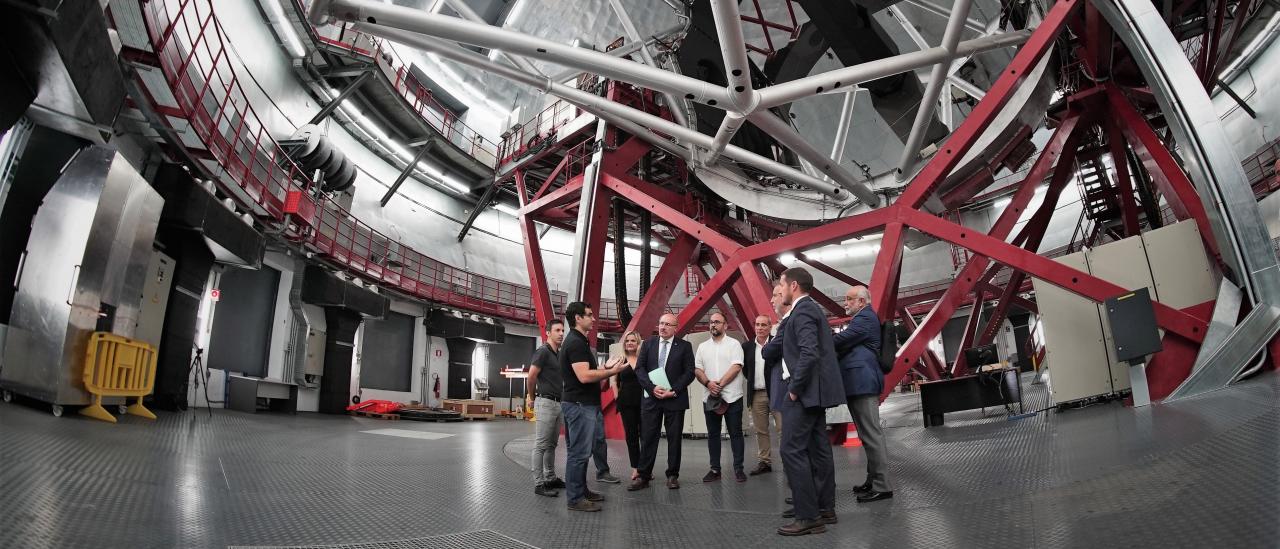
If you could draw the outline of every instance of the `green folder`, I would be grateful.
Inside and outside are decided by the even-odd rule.
[[[649,372],[649,378],[654,385],[669,390],[673,387],[669,380],[664,368],[657,368]],[[646,390],[645,397],[647,398],[650,396]]]

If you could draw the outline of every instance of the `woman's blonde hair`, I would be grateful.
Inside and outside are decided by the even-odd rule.
[[[624,355],[626,354],[625,347],[625,342],[627,338],[633,335],[637,338],[638,342],[637,348],[636,352],[638,353],[640,344],[643,344],[644,340],[643,336],[636,330],[631,330],[624,333],[621,339],[621,343],[624,345],[623,349]]]

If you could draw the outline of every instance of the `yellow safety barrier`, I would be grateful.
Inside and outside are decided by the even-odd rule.
[[[142,405],[143,397],[153,390],[156,367],[156,349],[147,343],[104,332],[95,332],[90,338],[86,355],[84,374],[84,384],[87,391],[94,395],[93,403],[79,412],[89,417],[113,423],[118,420],[102,407],[102,397],[136,397],[137,401],[127,407],[127,413],[145,418],[156,419],[155,415]]]

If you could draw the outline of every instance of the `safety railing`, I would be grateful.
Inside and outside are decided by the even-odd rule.
[[[381,70],[396,92],[421,119],[441,133],[448,141],[486,166],[492,168],[496,166],[498,155],[498,147],[459,119],[456,113],[436,99],[430,89],[418,80],[393,48],[382,39],[353,29],[346,24],[337,25],[333,24],[313,28],[316,39],[331,49],[345,52],[351,55],[369,59]]]
[[[1260,198],[1280,189],[1280,140],[1276,140],[1264,146],[1243,161],[1242,166],[1256,197]]]
[[[549,140],[554,140],[558,130],[582,115],[583,111],[574,105],[564,100],[558,100],[530,119],[504,134],[499,149],[499,166],[507,164],[522,157],[541,146]],[[579,89],[591,89],[598,85],[601,79],[595,75],[584,75],[578,78],[576,85]]]

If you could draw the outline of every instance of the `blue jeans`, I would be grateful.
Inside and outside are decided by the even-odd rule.
[[[720,437],[722,419],[727,423],[733,457],[733,471],[742,471],[744,466],[744,436],[742,428],[743,416],[743,399],[739,399],[728,406],[726,413],[722,416],[713,412],[704,412],[707,426],[708,447],[711,469],[718,471],[722,468],[720,464],[722,441]]]
[[[594,407],[596,410],[595,418],[596,426],[596,434],[591,453],[597,472],[597,477],[610,473],[611,470],[607,460],[607,445],[603,415],[601,407]],[[571,444],[571,435],[566,428],[565,440],[566,448]]]
[[[574,504],[583,499],[587,490],[586,479],[587,463],[591,456],[600,414],[600,407],[571,402],[561,402],[565,424],[567,453],[565,471],[566,496],[569,504]]]

